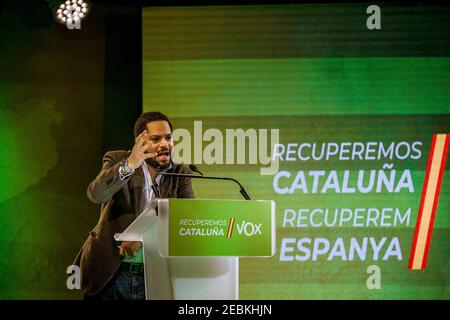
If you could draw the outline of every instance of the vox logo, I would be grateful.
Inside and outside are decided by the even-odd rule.
[[[236,224],[236,226],[238,234],[244,234],[247,236],[251,236],[259,234],[261,235],[261,229],[262,223],[258,224],[254,224],[254,223],[243,220],[240,224]]]

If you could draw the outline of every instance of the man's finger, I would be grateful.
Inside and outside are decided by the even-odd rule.
[[[150,143],[146,142],[144,142],[144,144],[140,146],[140,150],[143,152],[144,152],[150,148],[151,147]]]
[[[131,246],[133,252],[133,256],[136,256],[137,254],[137,250],[139,249],[138,245],[139,243],[138,241],[134,241]]]
[[[139,137],[143,137],[141,136],[147,131],[145,130],[139,134],[135,139],[135,143],[137,143],[137,141],[141,138]]]
[[[153,153],[144,153],[144,157],[145,155],[144,159],[153,158],[157,156],[157,153],[155,152]]]
[[[139,146],[137,147],[141,147],[148,139],[147,138],[147,133],[144,133],[138,140],[136,144]]]
[[[133,250],[129,247],[127,245],[127,255],[131,257],[131,256],[135,256],[133,254]]]
[[[135,144],[137,144],[139,146],[143,145],[143,144],[147,139],[147,131],[142,132],[137,138],[136,137]]]
[[[144,159],[153,158],[157,156],[159,154],[156,152],[144,152]]]
[[[129,256],[129,249],[127,244],[124,244],[123,248],[124,254],[124,256]]]

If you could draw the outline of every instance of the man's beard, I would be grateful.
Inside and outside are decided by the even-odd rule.
[[[163,169],[164,169],[170,166],[172,158],[170,157],[168,162],[163,164],[159,162],[154,158],[153,157],[145,160],[146,164],[151,166],[158,170]]]

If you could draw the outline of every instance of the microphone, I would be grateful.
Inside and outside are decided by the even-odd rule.
[[[202,177],[203,175],[203,174],[195,165],[191,164],[190,163],[189,168],[191,171],[199,173]]]
[[[189,174],[173,173],[163,172],[159,172],[158,175],[169,176],[177,177],[192,178],[206,179],[217,180],[225,180],[232,181],[239,185],[240,189],[240,192],[245,199],[247,200],[251,200],[251,199],[248,193],[244,187],[240,182],[233,178],[227,177],[205,176],[200,172],[196,166],[191,164],[189,167],[191,171],[199,173],[200,175]]]

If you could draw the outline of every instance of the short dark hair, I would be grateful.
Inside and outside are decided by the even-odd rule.
[[[162,113],[160,112],[146,112],[142,114],[141,114],[139,118],[137,120],[134,127],[134,136],[136,137],[142,132],[146,129],[147,123],[154,121],[164,121],[168,122],[171,132],[172,130],[172,125],[168,117]]]

